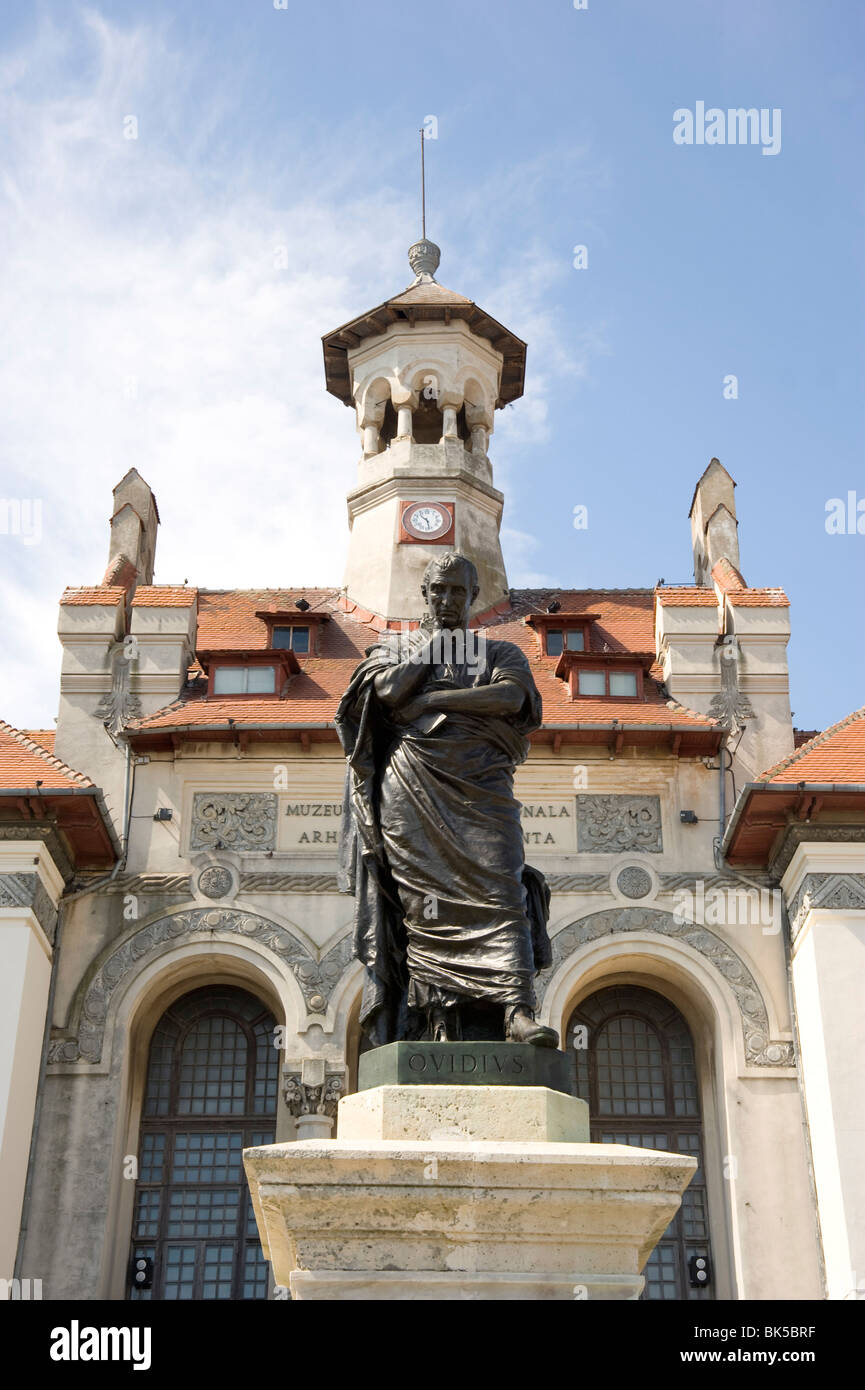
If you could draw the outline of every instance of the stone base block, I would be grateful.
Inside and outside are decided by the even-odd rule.
[[[244,1159],[261,1241],[276,1278],[297,1300],[635,1299],[642,1289],[641,1268],[680,1204],[680,1195],[696,1169],[695,1160],[685,1155],[573,1141],[460,1138],[394,1138],[344,1137],[343,1105],[349,1127],[389,1128],[402,1099],[367,1094],[340,1102],[341,1137],[333,1140],[307,1140],[245,1150]],[[432,1112],[422,1105],[414,1114],[403,1108],[404,1126],[429,1124]],[[455,1099],[456,1123],[478,1125],[478,1114]],[[490,1126],[505,1119],[497,1096],[488,1095]]]
[[[574,1093],[573,1059],[560,1050],[523,1043],[501,1042],[453,1042],[443,1043],[402,1041],[375,1048],[359,1057],[358,1091],[386,1085],[408,1085],[545,1087],[570,1095]]]
[[[291,1277],[290,1287],[293,1300],[340,1301],[414,1300],[427,1301],[564,1301],[635,1300],[639,1298],[644,1282],[642,1275],[630,1276],[581,1275],[577,1277],[557,1278],[542,1274],[497,1274],[414,1272],[410,1275],[398,1272],[384,1271],[370,1275],[362,1272],[296,1271]]]
[[[346,1140],[472,1140],[532,1142],[587,1142],[589,1138],[589,1116],[587,1102],[544,1087],[411,1085],[385,1085],[343,1098],[339,1103],[337,1137]]]

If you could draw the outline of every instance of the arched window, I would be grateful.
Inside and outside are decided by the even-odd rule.
[[[578,1094],[589,1103],[592,1140],[691,1154],[700,1165],[684,1195],[681,1207],[647,1262],[644,1272],[646,1283],[643,1300],[712,1299],[712,1288],[691,1288],[688,1267],[691,1256],[710,1257],[707,1200],[702,1156],[703,1138],[693,1043],[685,1019],[667,999],[650,990],[634,986],[604,988],[582,1002],[570,1018],[567,1041],[576,1059]]]
[[[268,1266],[263,1259],[242,1162],[242,1148],[273,1142],[280,1054],[274,1043],[275,1020],[269,1010],[247,991],[229,986],[200,988],[179,998],[163,1015],[152,1036],[142,1112],[130,1266],[135,1258],[150,1256],[155,1263],[152,1291],[130,1290],[130,1298],[169,1300],[208,1299],[265,1299],[268,1291]]]

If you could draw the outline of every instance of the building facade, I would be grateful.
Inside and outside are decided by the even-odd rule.
[[[646,1297],[661,1299],[847,1299],[865,1290],[865,1201],[861,1156],[865,905],[865,709],[803,744],[793,733],[788,684],[789,604],[781,588],[750,588],[741,574],[733,480],[714,458],[697,483],[691,507],[695,584],[634,590],[511,590],[498,537],[505,498],[495,487],[489,447],[496,411],[522,394],[526,345],[476,305],[437,282],[438,248],[421,241],[409,252],[415,279],[407,290],[323,338],[327,388],[355,412],[362,452],[349,508],[348,568],[340,587],[218,591],[153,584],[159,514],[148,484],[132,469],[115,489],[107,568],[100,582],[63,593],[59,625],[63,656],[56,734],[0,727],[0,960],[5,994],[0,1167],[5,1200],[0,1274],[38,1281],[49,1299],[278,1297],[260,1251],[240,1158],[244,1145],[334,1132],[338,1099],[356,1086],[361,970],[352,953],[353,902],[336,890],[345,764],[332,719],[353,668],[381,632],[418,622],[420,577],[431,557],[456,549],[472,557],[481,578],[473,625],[523,648],[544,701],[544,721],[517,776],[527,855],[550,883],[553,965],[538,978],[539,1020],[559,1030],[592,1113],[593,1138],[695,1154],[701,1163],[678,1214],[648,1263]],[[134,1287],[134,1260],[152,1261],[152,1288]],[[695,1277],[694,1257],[708,1259],[708,1282]]]

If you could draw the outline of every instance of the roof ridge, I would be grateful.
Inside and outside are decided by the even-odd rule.
[[[691,717],[704,721],[711,727],[715,728],[722,727],[719,722],[706,713],[695,710],[669,695],[665,702],[666,707],[679,710]],[[649,679],[654,680],[657,685],[662,686],[666,689],[663,680],[649,676]]]
[[[761,782],[772,780],[774,776],[788,768],[793,764],[801,760],[803,756],[820,746],[844,728],[858,720],[865,718],[865,706],[862,706],[797,748],[787,757],[765,771],[757,780]]]
[[[72,768],[26,735],[24,732],[10,725],[6,721],[0,720],[0,734],[7,734],[28,752],[41,758],[56,770],[78,781],[80,785],[92,786],[96,785],[86,775]]]
[[[613,594],[653,594],[655,587],[650,585],[641,587],[633,586],[622,588],[606,588],[594,586],[572,587],[561,585],[550,585],[552,586],[513,588],[512,592],[516,594],[549,593],[575,594],[582,593]]]

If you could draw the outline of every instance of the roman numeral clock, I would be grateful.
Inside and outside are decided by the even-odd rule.
[[[400,503],[400,530],[399,543],[403,543],[448,545],[454,543],[455,521],[455,507],[453,503],[432,502],[413,500]]]

